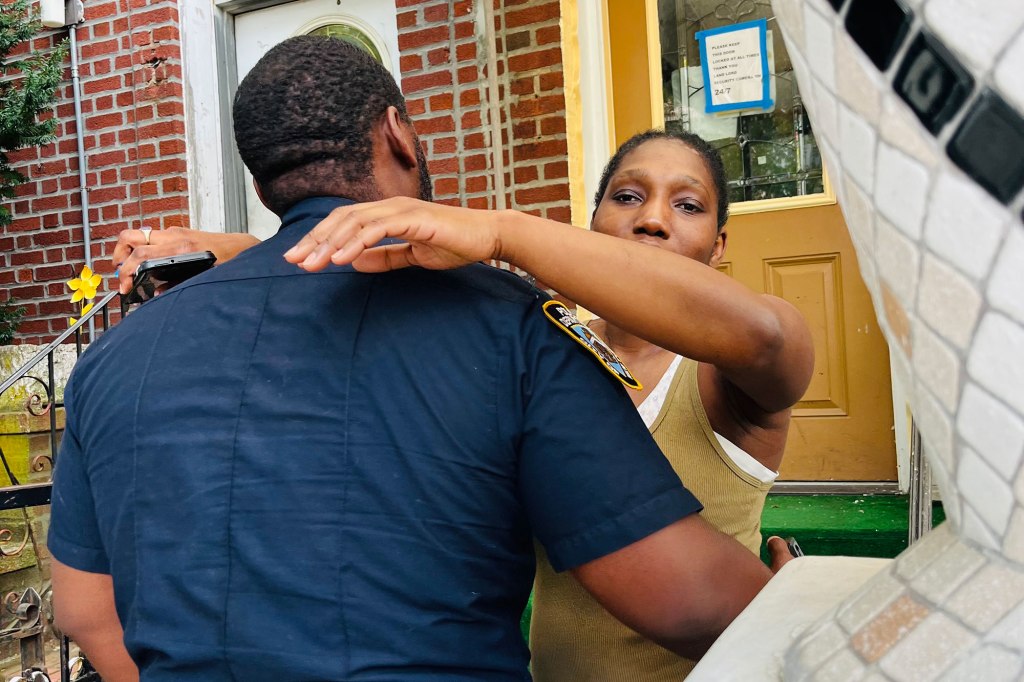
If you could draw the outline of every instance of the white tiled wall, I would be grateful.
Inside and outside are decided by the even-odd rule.
[[[883,142],[878,145],[876,166],[874,196],[876,208],[909,238],[915,240],[920,239],[930,181],[929,170],[924,164]]]
[[[987,274],[1005,233],[1009,217],[1004,209],[971,180],[955,169],[947,165],[937,176],[930,199],[925,228],[925,238],[928,248],[944,260],[971,277],[981,279]]]
[[[1024,450],[1024,421],[1004,404],[972,383],[963,393],[957,417],[957,429],[961,437],[980,453],[990,466],[995,469],[1003,480],[1012,480],[1020,466],[1021,457]]]
[[[820,0],[774,0],[774,6],[828,167],[838,179],[835,184],[866,281],[889,339],[894,373],[906,375],[911,404],[951,522],[929,534],[800,639],[786,657],[787,679],[1012,680],[1024,675],[1024,254],[1024,226],[1020,213],[1024,196],[1003,206],[949,160],[944,149],[958,120],[934,137],[888,84],[897,68],[882,75],[860,51],[833,8]],[[914,27],[926,26],[958,58],[975,79],[976,88],[993,88],[1024,115],[1024,0],[901,0],[915,13]],[[900,317],[910,321],[910,338],[896,342],[881,298],[887,289]]]
[[[1013,0],[931,0],[924,9],[925,22],[942,40],[945,45],[956,53],[973,73],[983,73],[989,70],[996,61],[999,54],[1011,39],[1017,35],[1024,24],[1024,3]]]
[[[958,350],[964,349],[971,339],[981,310],[982,298],[976,286],[942,260],[926,252],[923,263],[917,309],[922,320]]]
[[[1020,324],[1024,324],[1024,269],[1021,265],[1024,261],[1024,231],[1012,230],[1001,248],[1001,252],[990,279],[987,294],[988,304],[1006,313]],[[1024,65],[1019,70],[1024,74]],[[1024,64],[1024,55],[1022,55],[1022,64]]]
[[[1021,66],[1024,62],[1024,32],[1020,32],[1014,40],[995,69],[994,78],[996,88],[1008,101],[1012,103],[1020,110],[1024,110],[1024,70]]]

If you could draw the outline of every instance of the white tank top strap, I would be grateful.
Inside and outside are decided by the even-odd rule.
[[[744,450],[717,432],[713,432],[725,453],[733,463],[743,471],[763,483],[773,483],[778,476],[778,472],[772,471]]]
[[[641,403],[637,409],[647,428],[650,429],[661,411],[667,397],[670,386],[682,360],[682,356],[676,355],[672,362],[655,387]]]

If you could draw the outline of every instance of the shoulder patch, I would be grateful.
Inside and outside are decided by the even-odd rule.
[[[640,391],[643,387],[607,344],[594,332],[578,320],[574,312],[557,300],[548,300],[542,307],[545,316],[560,329],[589,351],[600,363],[604,367],[623,383],[626,387]]]

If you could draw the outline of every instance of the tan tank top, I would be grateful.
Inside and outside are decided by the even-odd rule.
[[[533,675],[536,682],[639,682],[678,681],[687,675],[694,664],[645,639],[610,616],[568,572],[554,573],[542,548],[537,544],[537,568],[530,636]],[[705,506],[701,514],[711,524],[734,537],[756,554],[761,547],[760,522],[766,495],[771,485],[745,472],[728,457],[715,436],[700,400],[695,361],[684,359],[673,380],[664,405],[651,427],[652,435],[685,485]]]

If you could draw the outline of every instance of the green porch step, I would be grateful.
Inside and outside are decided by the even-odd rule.
[[[762,534],[764,538],[774,535],[795,537],[806,555],[837,555],[892,558],[907,548],[909,498],[905,495],[769,495],[762,516]],[[941,504],[936,502],[933,506],[933,526],[945,520]],[[767,560],[767,551],[762,546],[762,559]]]

